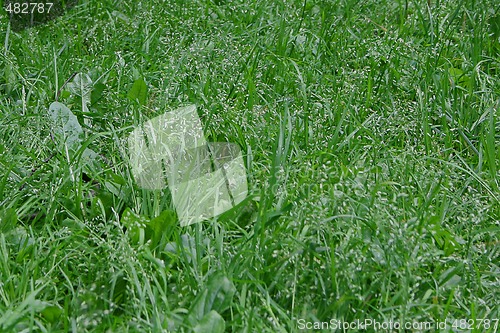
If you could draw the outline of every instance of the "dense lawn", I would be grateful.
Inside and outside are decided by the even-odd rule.
[[[257,1],[228,0],[162,1],[81,1],[61,17],[29,29],[12,29],[7,15],[1,14],[0,28],[0,332],[268,332],[335,331],[335,325],[367,320],[413,326],[405,331],[435,331],[439,321],[449,326],[441,332],[477,327],[473,332],[496,332],[500,310],[500,181],[500,8],[496,0],[362,1],[353,0]],[[196,104],[208,140],[233,142],[242,146],[251,194],[241,206],[204,222],[182,228],[175,219],[169,190],[143,190],[136,185],[128,163],[127,136],[135,126],[153,117],[188,104]],[[56,99],[72,110],[84,132],[74,152],[61,139],[61,129],[50,116],[49,107]],[[84,93],[77,88],[82,81],[89,87]],[[134,85],[148,94],[135,94]],[[95,152],[89,163],[88,151]]]

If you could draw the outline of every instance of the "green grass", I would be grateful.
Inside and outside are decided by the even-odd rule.
[[[81,1],[64,15],[45,24],[15,33],[9,26],[7,15],[1,15],[0,105],[0,332],[217,332],[216,324],[207,330],[207,322],[224,323],[226,332],[292,332],[321,330],[300,330],[300,322],[352,321],[448,322],[448,333],[455,319],[494,320],[488,328],[485,321],[472,332],[494,332],[499,317],[500,279],[500,115],[500,9],[495,1],[359,1],[349,0],[261,1]],[[186,104],[196,104],[208,139],[239,143],[247,163],[250,198],[243,206],[202,223],[183,227],[166,215],[173,209],[168,190],[148,191],[136,187],[127,160],[126,138],[133,128],[146,120]],[[78,152],[65,152],[55,136],[48,110],[57,97],[76,115],[85,132],[84,145]],[[88,113],[82,110],[82,98],[66,89],[74,72],[88,75],[94,83]],[[129,91],[138,78],[146,81],[148,94],[144,101],[131,100]],[[83,164],[84,147],[100,155],[96,169]],[[145,231],[147,243],[135,236]],[[151,225],[134,228],[134,222]],[[125,219],[123,211],[134,213]]]

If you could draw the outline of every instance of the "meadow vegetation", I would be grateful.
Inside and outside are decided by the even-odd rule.
[[[157,1],[83,0],[58,18],[32,28],[14,32],[5,13],[0,19],[0,332],[299,332],[299,320],[311,323],[337,319],[345,321],[453,322],[458,319],[491,320],[491,325],[478,325],[472,332],[496,332],[499,317],[500,281],[500,184],[500,8],[495,0],[365,1],[351,0],[249,1],[235,0]],[[204,222],[185,227],[178,225],[168,189],[153,191],[137,188],[127,160],[127,135],[143,121],[188,104],[196,104],[208,140],[238,143],[244,152],[250,190],[248,199],[232,210]],[[81,129],[70,150],[48,109],[55,100],[70,109]]]

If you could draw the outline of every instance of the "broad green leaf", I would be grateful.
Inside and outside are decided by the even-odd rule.
[[[126,196],[125,189],[127,188],[127,184],[125,180],[122,176],[119,175],[110,171],[106,171],[106,176],[104,184],[105,188],[110,192],[116,196],[124,200],[126,200]]]
[[[91,167],[89,168],[85,169],[88,171],[94,171],[94,172],[100,169],[100,165],[96,162],[99,158],[99,156],[96,152],[91,149],[87,148],[85,148],[81,155],[80,160],[79,159],[80,165]]]
[[[93,216],[104,213],[108,217],[113,215],[112,207],[115,207],[114,197],[112,193],[102,187],[97,193],[97,196],[93,198],[91,206]],[[103,213],[102,208],[105,208]]]
[[[143,105],[146,103],[147,97],[147,86],[145,82],[142,78],[138,78],[140,79],[135,80],[131,88],[128,93],[128,98],[134,101],[136,100],[140,103],[139,104]]]
[[[59,102],[53,102],[49,108],[49,114],[53,123],[53,132],[58,143],[63,145],[67,145],[69,149],[76,151],[80,147],[83,136],[83,131],[81,126],[78,121],[77,117],[63,104]]]
[[[165,210],[158,216],[152,219],[149,223],[147,227],[146,234],[146,238],[151,237],[151,247],[152,249],[159,245],[164,245],[161,247],[164,247],[170,238],[175,229],[177,220],[176,217],[175,212],[171,210]],[[148,233],[150,236],[148,237]]]
[[[236,289],[234,285],[231,280],[222,274],[218,273],[210,277],[207,285],[209,292],[208,297],[205,304],[205,310],[208,310],[208,307],[221,313],[230,307]]]
[[[199,322],[192,330],[196,333],[204,333],[208,332],[213,333],[223,333],[225,330],[225,322],[218,312],[212,310],[203,317]]]
[[[166,244],[164,248],[164,253],[168,253],[174,257],[185,256],[185,259],[190,263],[193,259],[197,257],[197,247],[195,243],[194,237],[192,237],[186,234],[180,236],[179,241],[172,241]]]
[[[91,105],[93,105],[95,104],[102,98],[103,92],[106,87],[106,85],[102,83],[98,82],[99,83],[94,84],[90,99]]]
[[[458,68],[453,67],[448,70],[451,79],[456,86],[460,86],[464,88],[468,88],[470,85],[470,77],[465,74],[462,70]]]
[[[126,208],[122,215],[121,220],[122,225],[127,228],[127,233],[134,244],[143,244],[147,241],[152,240],[150,245],[152,249],[161,244],[163,249],[175,230],[177,220],[175,212],[170,210],[165,210],[158,216],[152,219],[134,213],[128,208]]]
[[[59,306],[51,305],[50,305],[46,307],[41,311],[42,316],[48,321],[48,322],[53,323],[57,320],[58,320],[61,315],[63,311]]]
[[[75,153],[81,149],[84,135],[83,130],[76,116],[72,112],[72,111],[63,104],[59,102],[53,102],[49,108],[49,112],[52,122],[52,129],[57,143],[62,146],[67,146],[70,157],[71,158],[75,157]],[[99,167],[97,161],[99,157],[97,153],[88,148],[84,148],[80,155],[78,156],[79,160],[79,165],[83,167],[89,167],[98,171]]]
[[[67,90],[63,90],[60,95],[60,99],[65,99],[71,96],[71,93],[68,91]]]
[[[72,81],[66,85],[66,90],[82,98],[82,112],[88,112],[87,104],[91,102],[91,92],[93,87],[93,83],[90,77],[86,74],[77,73]]]
[[[236,289],[233,283],[224,275],[220,273],[216,273],[210,277],[206,286],[205,290],[199,293],[190,311],[189,318],[190,323],[193,324],[203,319],[202,318],[211,311],[214,310],[221,313],[227,309],[230,305]]]

